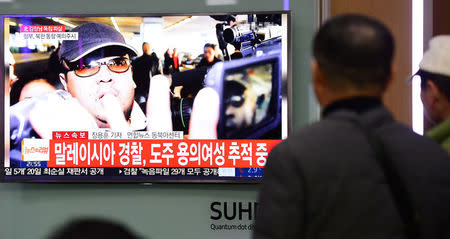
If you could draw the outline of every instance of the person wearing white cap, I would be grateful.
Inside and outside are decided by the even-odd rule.
[[[271,150],[264,169],[264,177],[259,194],[258,209],[253,229],[253,239],[336,238],[354,239],[367,238],[450,238],[450,158],[446,151],[430,138],[417,135],[409,127],[397,122],[381,100],[392,79],[392,65],[395,48],[393,35],[385,25],[377,20],[363,15],[347,14],[331,17],[320,27],[313,40],[312,83],[317,100],[323,108],[321,120],[295,132]]]
[[[450,153],[450,35],[439,35],[430,40],[429,45],[429,49],[425,52],[422,60],[420,64],[420,70],[414,75],[419,75],[421,78],[421,97],[425,111],[425,117],[435,124],[435,126],[427,132],[427,135],[435,140],[439,143]]]

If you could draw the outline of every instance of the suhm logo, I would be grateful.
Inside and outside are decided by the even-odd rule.
[[[256,215],[258,205],[257,202],[221,202],[215,201],[210,204],[211,214],[210,218],[214,220],[219,220],[223,218],[227,220],[236,220],[234,219],[243,220],[253,220]]]

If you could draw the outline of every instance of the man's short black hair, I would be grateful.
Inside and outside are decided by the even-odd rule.
[[[385,89],[388,77],[391,72],[391,66],[394,50],[394,40],[391,33],[388,28],[377,20],[362,15],[348,14],[332,18],[321,27],[314,38],[313,47],[313,53],[321,71],[325,74],[327,83],[332,87],[338,89],[370,89],[375,87],[381,90]]]
[[[206,50],[206,48],[210,48],[214,49],[214,44],[208,43],[205,44],[203,49]]]

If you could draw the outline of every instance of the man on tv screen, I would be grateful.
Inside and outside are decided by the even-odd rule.
[[[60,60],[67,71],[59,76],[64,87],[94,118],[96,123],[99,128],[111,128],[114,120],[123,116],[132,129],[146,129],[145,116],[140,109],[137,104],[134,104],[134,95],[136,86],[133,80],[130,64],[130,57],[136,55],[135,51],[132,47],[127,45],[122,35],[114,29],[106,25],[95,23],[86,23],[72,30],[79,33],[79,41],[62,41]]]
[[[109,128],[115,130],[145,130],[147,125],[147,118],[134,99],[136,85],[133,80],[130,57],[137,55],[134,48],[126,44],[123,36],[112,27],[98,23],[86,23],[75,28],[70,32],[77,32],[79,40],[63,40],[59,57],[65,71],[58,74],[65,91],[60,90],[11,107],[11,164],[14,165],[14,160],[20,160],[20,146],[22,139],[35,137],[50,138],[53,130],[83,130],[101,128]]]

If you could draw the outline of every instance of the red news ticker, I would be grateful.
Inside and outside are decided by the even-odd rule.
[[[22,25],[20,28],[20,32],[32,33],[35,32],[65,32],[65,25]]]
[[[152,139],[136,140],[93,140],[71,139],[67,140],[59,139],[52,139],[50,142],[50,158],[46,165],[49,167],[210,167],[221,167],[260,168],[264,167],[269,153],[272,148],[282,140],[156,140]]]

